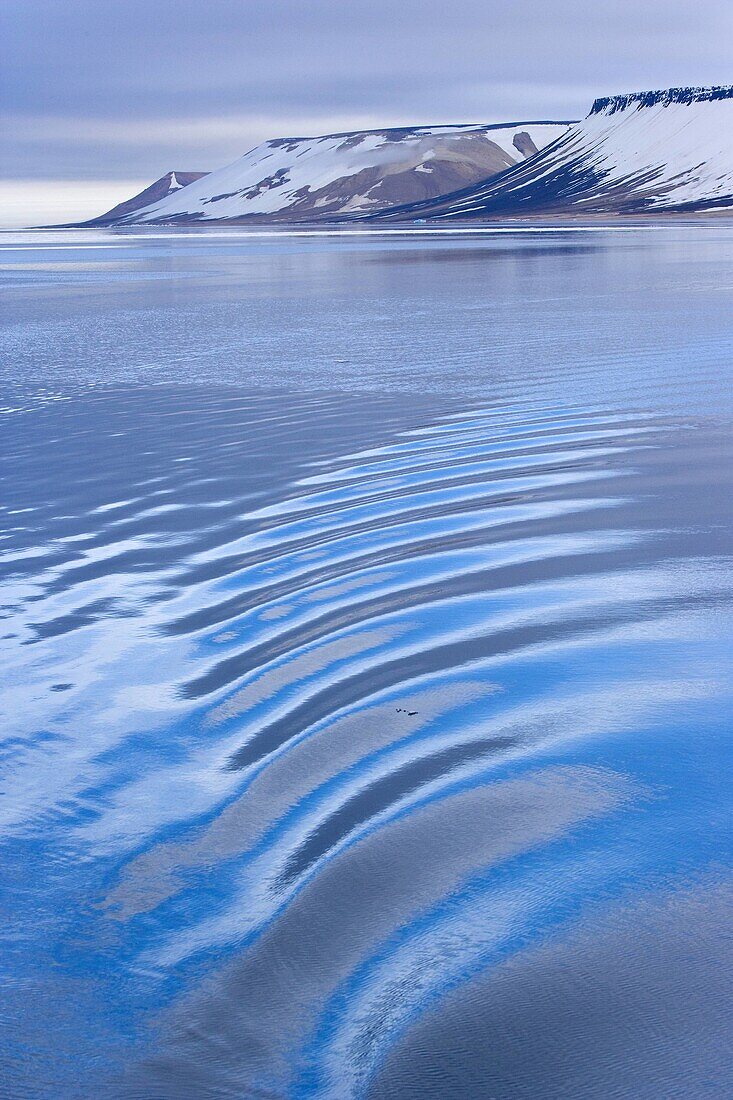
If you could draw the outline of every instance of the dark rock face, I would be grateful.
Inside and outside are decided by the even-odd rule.
[[[640,107],[648,107],[660,104],[667,105],[673,103],[687,104],[716,101],[733,97],[733,86],[714,86],[710,87],[679,87],[662,90],[630,93],[621,95],[596,98],[589,115],[604,113],[611,114],[627,109],[635,104]]]
[[[515,135],[513,139],[513,145],[525,158],[525,159],[535,154],[539,151],[528,132],[522,132]]]
[[[166,197],[171,193],[184,187],[208,174],[204,172],[179,172],[174,170],[167,173],[135,196],[119,204],[104,214],[85,223],[90,226],[101,226],[113,223],[123,216],[128,215]]]

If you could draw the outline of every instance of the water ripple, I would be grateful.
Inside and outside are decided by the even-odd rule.
[[[5,664],[1,685],[10,723],[1,745],[6,837],[46,860],[47,872],[94,898],[82,918],[71,904],[46,917],[55,945],[72,932],[93,942],[94,981],[118,1012],[156,1016],[155,1039],[135,1036],[134,1055],[107,1053],[111,1095],[179,1097],[207,1095],[364,1096],[437,1004],[503,959],[519,955],[538,927],[550,934],[591,899],[596,904],[633,884],[654,855],[655,873],[671,880],[692,851],[669,805],[686,814],[679,767],[705,769],[696,754],[727,690],[724,643],[733,593],[723,511],[727,481],[711,474],[703,456],[729,447],[709,424],[611,408],[415,402],[409,412],[387,397],[354,398],[324,394],[293,396],[159,387],[93,391],[5,413],[3,427],[16,469],[6,484],[2,553]],[[599,865],[594,853],[609,845],[610,830],[622,839]],[[102,975],[110,956],[121,979],[117,989]],[[680,842],[660,850],[657,822]],[[663,743],[666,766],[650,763]]]

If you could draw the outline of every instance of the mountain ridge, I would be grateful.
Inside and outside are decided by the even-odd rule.
[[[597,97],[586,117],[578,122],[542,121],[390,127],[334,133],[312,137],[281,137],[262,143],[232,163],[207,174],[168,173],[142,192],[86,225],[215,224],[424,221],[479,220],[492,217],[595,216],[703,212],[733,209],[733,85],[675,87]]]
[[[160,200],[202,178],[209,173],[203,172],[178,171],[174,169],[169,171],[132,197],[119,203],[105,213],[87,221],[84,225],[99,226],[115,222],[119,219],[138,210],[144,209],[152,203]]]
[[[347,215],[391,208],[398,204],[440,196],[464,186],[493,176],[532,155],[568,128],[571,123],[542,121],[493,125],[457,124],[433,126],[392,127],[299,138],[278,137],[253,148],[237,160],[193,182],[184,190],[166,194],[150,203],[102,214],[101,220],[121,224],[171,224],[245,220],[300,221],[322,221]]]
[[[384,220],[441,220],[550,214],[580,214],[607,215],[673,212],[708,212],[733,207],[733,86],[713,86],[630,93],[596,99],[587,117],[521,165],[511,167],[494,178],[429,201],[383,212]]]
[[[675,103],[690,104],[694,102],[712,102],[722,99],[733,98],[733,86],[717,85],[706,87],[700,86],[676,87],[651,91],[635,92],[597,98],[594,102],[588,116],[602,112],[611,113],[628,107],[633,103],[637,103],[641,106],[650,106]]]

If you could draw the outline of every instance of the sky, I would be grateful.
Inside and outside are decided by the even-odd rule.
[[[27,224],[29,218],[55,220],[96,214],[170,170],[205,170],[223,165],[269,137],[306,135],[384,125],[572,119],[585,115],[595,96],[676,85],[732,82],[733,0],[417,0],[0,0],[0,224]]]

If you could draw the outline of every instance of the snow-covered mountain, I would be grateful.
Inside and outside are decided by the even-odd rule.
[[[169,171],[135,196],[119,204],[106,213],[89,221],[89,225],[105,225],[114,223],[120,219],[167,197],[177,192],[204,177],[208,173],[196,172]]]
[[[175,223],[251,220],[304,222],[375,211],[436,197],[488,178],[524,160],[567,131],[570,122],[525,122],[490,126],[433,126],[353,132],[306,138],[282,138],[265,142],[229,165],[191,183],[182,190],[158,196],[141,206],[137,196],[126,210],[119,207],[104,216],[105,222],[132,223]]]
[[[144,191],[88,224],[181,224],[223,222],[312,222],[322,220],[443,220],[543,214],[628,214],[659,211],[702,211],[733,207],[733,87],[680,88],[599,98],[583,122],[526,122],[491,126],[463,125],[387,129],[267,141],[227,166],[208,174],[169,172]]]
[[[569,128],[564,134],[527,161],[489,180],[436,200],[407,205],[381,215],[403,219],[428,218],[453,219],[541,213],[631,213],[662,211],[701,211],[733,207],[733,87],[679,88],[596,99],[587,118]]]

